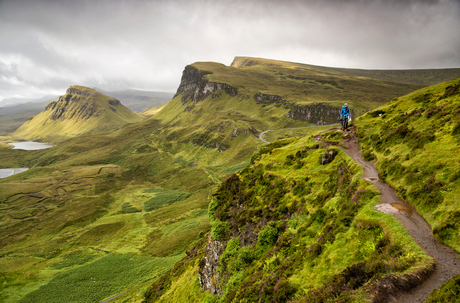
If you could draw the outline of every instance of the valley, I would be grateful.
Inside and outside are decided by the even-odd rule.
[[[364,159],[376,161],[380,179],[386,181],[425,218],[434,230],[435,237],[458,252],[457,227],[453,222],[459,206],[455,199],[458,189],[455,166],[457,161],[454,151],[458,146],[455,118],[458,110],[458,80],[423,88],[428,85],[425,71],[376,73],[316,67],[302,64],[255,58],[236,58],[231,66],[209,62],[198,62],[186,67],[176,94],[167,104],[146,114],[131,112],[117,99],[83,87],[72,87],[57,101],[11,134],[0,138],[0,168],[29,167],[27,171],[0,180],[0,280],[0,300],[7,302],[57,302],[65,296],[71,302],[100,302],[121,293],[112,302],[228,301],[261,300],[272,297],[279,301],[306,302],[305,295],[316,301],[339,299],[366,301],[382,277],[419,274],[433,265],[433,259],[422,250],[393,216],[377,212],[372,208],[379,203],[380,195],[373,183],[361,178],[367,173],[347,155],[346,150],[319,146],[313,137],[335,124],[343,101],[351,104],[358,137]],[[13,150],[7,143],[26,139],[52,143],[54,148],[39,150]],[[343,144],[340,131],[321,135],[323,140]],[[321,158],[329,149],[337,153],[331,163],[321,165]],[[204,261],[210,250],[222,259]],[[441,70],[431,81],[445,81]],[[450,162],[437,158],[438,152],[450,156]],[[321,297],[330,286],[334,288],[327,297]],[[436,204],[425,204],[425,197],[430,197]],[[450,77],[455,71],[449,70],[445,77]],[[418,138],[412,142],[406,135]],[[352,284],[343,282],[351,277]]]

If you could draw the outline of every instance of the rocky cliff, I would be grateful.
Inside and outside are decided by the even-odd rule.
[[[96,98],[99,93],[95,92],[90,92],[87,90],[80,89],[76,87],[71,87],[67,89],[66,94],[60,97],[58,101],[51,102],[45,109],[45,111],[51,111],[49,119],[54,121],[57,120],[71,119],[75,118],[80,119],[88,119],[92,117],[98,117],[102,111],[106,109],[99,105]],[[116,107],[121,106],[121,102],[116,99],[110,99],[106,102],[109,104],[109,109],[113,112],[117,111]]]
[[[238,94],[237,88],[231,86],[226,84],[209,82],[205,76],[212,73],[208,71],[199,70],[189,64],[184,70],[179,88],[177,90],[175,97],[181,93],[184,93],[182,97],[182,103],[184,104],[191,101],[195,104],[200,101],[202,101],[207,97],[212,94],[219,94],[223,90],[229,95],[233,97]]]
[[[208,243],[205,250],[205,254],[203,258],[200,263],[199,275],[200,285],[202,290],[209,290],[212,295],[221,294],[222,292],[218,285],[220,278],[220,274],[218,270],[219,263],[219,259],[223,252],[223,244],[218,240],[213,239],[209,234]]]
[[[341,107],[335,107],[331,105],[324,103],[313,103],[308,105],[300,106],[292,106],[290,111],[287,113],[287,117],[296,120],[306,121],[313,124],[318,125],[326,125],[331,124],[338,123],[338,119],[340,114]],[[351,114],[352,118],[356,117],[357,111],[351,108]]]

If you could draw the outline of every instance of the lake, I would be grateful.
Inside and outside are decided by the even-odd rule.
[[[8,168],[6,169],[0,169],[0,178],[5,178],[13,175],[19,173],[23,172],[28,170],[28,168]]]
[[[13,149],[32,150],[36,150],[45,149],[53,147],[53,145],[47,143],[33,142],[18,142],[14,143],[7,143],[13,145],[14,147]]]

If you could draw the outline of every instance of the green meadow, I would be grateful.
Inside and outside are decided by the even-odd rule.
[[[366,157],[375,157],[389,183],[410,185],[407,194],[415,200],[425,195],[407,179],[398,180],[389,163],[399,152],[402,165],[430,163],[431,175],[423,176],[413,169],[412,174],[428,186],[434,184],[437,207],[417,205],[436,229],[436,235],[446,243],[455,246],[449,237],[458,230],[450,223],[456,212],[454,200],[457,190],[453,163],[424,160],[424,149],[439,142],[446,157],[457,147],[455,119],[447,120],[440,134],[419,126],[416,135],[424,138],[424,148],[413,148],[410,142],[392,145],[382,139],[382,148],[374,146],[374,135],[390,133],[384,126],[412,104],[422,107],[425,101],[416,101],[421,91],[401,97],[425,85],[419,82],[427,73],[386,74],[392,80],[376,77],[384,73],[367,74],[264,59],[239,58],[230,66],[208,62],[194,63],[195,68],[209,72],[199,83],[213,82],[227,84],[239,90],[235,96],[223,90],[211,93],[195,103],[188,98],[190,91],[179,94],[165,105],[140,114],[107,105],[111,98],[83,87],[77,88],[88,92],[102,115],[85,119],[67,116],[61,120],[50,120],[50,112],[45,111],[31,119],[16,132],[0,138],[0,168],[28,167],[28,171],[0,180],[0,302],[63,302],[98,302],[123,293],[111,302],[176,301],[241,301],[273,297],[275,287],[281,290],[276,300],[302,301],[303,295],[322,300],[365,298],[367,281],[387,275],[413,273],[431,264],[431,259],[424,254],[392,217],[375,212],[372,207],[379,199],[374,185],[360,179],[362,170],[339,150],[334,162],[324,166],[318,163],[325,150],[313,141],[312,136],[327,128],[286,117],[291,107],[323,102],[337,107],[348,101],[360,114],[371,111],[357,122]],[[201,290],[198,279],[200,264],[209,236],[226,242],[220,270],[225,280],[215,281],[223,289],[220,299]],[[456,113],[456,96],[441,98],[418,121],[438,121]],[[41,139],[56,145],[51,149],[31,151],[14,150],[7,142]],[[446,87],[441,85],[432,88],[430,101],[445,95]],[[261,94],[281,97],[280,102],[258,102],[255,98]],[[358,272],[353,284],[343,284],[349,270]],[[273,144],[263,144],[258,138],[260,132],[271,129],[264,138]],[[383,116],[374,108],[383,104]],[[91,102],[77,97],[77,102]],[[387,141],[397,140],[398,133]]]

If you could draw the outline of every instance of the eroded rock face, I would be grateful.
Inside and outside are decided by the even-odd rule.
[[[93,117],[98,117],[102,110],[103,110],[94,97],[96,97],[97,93],[90,94],[88,91],[78,89],[74,87],[67,88],[66,95],[64,95],[59,97],[58,101],[52,102],[44,109],[51,111],[50,120],[63,120],[76,118],[79,119],[87,119]],[[107,101],[111,106],[118,106],[122,104],[119,100],[113,98]],[[113,112],[116,112],[116,108],[110,107]]]
[[[90,96],[89,92],[82,90],[79,89],[74,87],[71,87],[67,89],[66,94],[69,95],[75,95],[86,96]]]
[[[111,99],[107,102],[111,105],[121,105],[121,102],[119,100],[115,99]]]
[[[223,244],[218,240],[214,240],[209,234],[208,243],[206,247],[204,257],[200,263],[199,274],[200,286],[203,291],[209,290],[212,295],[220,295],[222,292],[218,285],[218,281],[220,280],[220,274],[217,268],[219,265],[219,259],[223,252]]]
[[[209,82],[205,77],[207,74],[211,74],[211,72],[199,70],[189,64],[184,70],[181,80],[181,83],[176,93],[175,98],[179,93],[184,93],[182,100],[182,105],[193,100],[193,104],[203,100],[210,95],[212,95],[212,98],[217,98],[219,93],[223,90],[229,95],[233,97],[238,94],[237,88],[232,87],[226,84]]]
[[[338,153],[336,150],[328,150],[323,154],[322,159],[322,165],[324,165],[332,162],[335,158]]]
[[[300,106],[292,106],[290,111],[287,113],[287,117],[296,120],[308,121],[310,123],[318,125],[326,125],[336,123],[338,123],[338,119],[340,115],[341,107],[334,107],[325,103],[313,103],[308,105]],[[356,110],[351,109],[351,114],[353,118],[356,114]]]
[[[59,120],[77,118],[83,119],[87,119],[91,117],[97,117],[99,112],[98,107],[94,102],[88,101],[80,103],[74,101],[79,101],[78,98],[72,98],[72,95],[66,95],[65,97],[61,96],[57,102],[53,102],[48,105],[45,110],[51,110],[52,112],[50,119],[53,120]]]
[[[277,95],[270,95],[266,94],[256,93],[254,96],[254,100],[259,103],[283,103],[287,101],[287,100]]]

